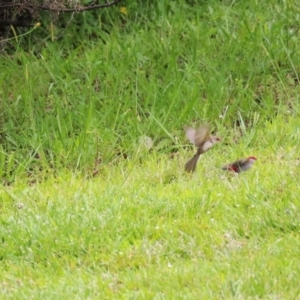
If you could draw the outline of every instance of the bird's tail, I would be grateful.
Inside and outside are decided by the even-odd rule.
[[[200,156],[200,154],[196,153],[185,165],[185,171],[188,172],[195,172],[198,160]]]

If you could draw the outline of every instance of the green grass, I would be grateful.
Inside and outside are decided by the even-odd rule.
[[[6,299],[297,299],[299,294],[300,269],[299,264],[299,141],[300,137],[299,100],[299,32],[297,28],[300,12],[296,1],[274,2],[211,1],[201,4],[188,5],[185,1],[161,1],[157,4],[128,3],[128,16],[121,16],[117,8],[104,12],[98,16],[81,15],[87,25],[93,23],[100,27],[81,27],[76,34],[73,28],[67,28],[61,41],[52,42],[49,36],[40,45],[33,39],[20,39],[14,54],[3,56],[0,62],[0,102],[1,108],[0,131],[0,176],[2,180],[0,210],[0,298]],[[183,126],[187,124],[197,125],[209,121],[223,141],[201,157],[196,174],[184,173],[183,165],[195,152],[184,137]],[[238,176],[225,173],[219,168],[225,163],[254,154],[258,159],[252,169]],[[154,144],[149,151],[141,141],[148,136]]]

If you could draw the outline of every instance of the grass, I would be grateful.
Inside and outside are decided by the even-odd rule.
[[[292,1],[275,4],[271,1],[263,3],[217,2],[189,5],[184,1],[159,1],[159,4],[145,4],[142,8],[134,2],[128,3],[128,15],[121,17],[118,9],[96,16],[82,15],[87,25],[91,22],[97,23],[102,30],[80,28],[77,37],[71,27],[65,31],[63,40],[53,43],[50,36],[41,44],[34,43],[34,38],[20,41],[14,54],[1,59],[0,175],[3,183],[0,189],[1,205],[0,296],[4,299],[154,299],[221,299],[297,299],[299,292],[299,178],[299,57],[298,6]],[[184,173],[183,166],[195,151],[187,143],[182,129],[185,124],[198,124],[208,120],[223,141],[203,156],[194,175]],[[259,158],[251,170],[238,176],[222,172],[220,166],[247,155],[254,155]],[[142,140],[149,137],[153,145],[149,151]]]

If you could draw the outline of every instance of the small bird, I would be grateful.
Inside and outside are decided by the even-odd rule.
[[[234,162],[224,166],[221,168],[224,170],[232,171],[236,173],[240,173],[246,171],[251,168],[253,164],[257,159],[256,157],[252,156],[250,156],[250,157],[238,160],[237,160]]]
[[[187,127],[185,128],[185,132],[186,136],[192,144],[193,144],[198,148],[196,153],[185,165],[185,171],[190,172],[195,172],[198,160],[201,154],[202,154],[209,150],[213,145],[221,140],[220,138],[214,135],[210,135],[210,125],[208,124],[203,124],[196,130],[191,127]]]

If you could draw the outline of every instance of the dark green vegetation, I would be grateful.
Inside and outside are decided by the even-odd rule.
[[[16,52],[0,59],[1,147],[0,151],[1,205],[0,295],[9,299],[114,299],[161,299],[165,298],[208,299],[295,299],[299,293],[299,142],[300,134],[299,123],[300,9],[297,1],[283,1],[276,5],[273,1],[211,1],[198,3],[185,1],[158,1],[158,4],[135,5],[130,2],[126,8],[129,14],[123,15],[116,6],[99,16],[84,14],[80,16],[87,23],[75,32],[73,27],[67,28],[61,41],[52,42],[50,37],[39,43],[19,38]],[[184,174],[183,167],[193,150],[188,146],[182,129],[184,124],[198,124],[208,120],[224,141],[201,157],[196,175]],[[259,158],[251,170],[239,176],[231,176],[218,169],[224,164],[247,155],[254,155]],[[155,143],[149,152],[142,141],[146,135]]]

